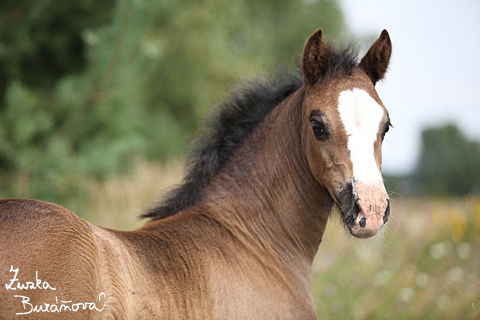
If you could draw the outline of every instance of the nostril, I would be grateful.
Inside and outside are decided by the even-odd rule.
[[[365,228],[366,224],[366,218],[364,217],[363,216],[359,222],[359,224],[361,228]]]
[[[383,220],[384,224],[388,221],[390,214],[390,202],[391,201],[387,200],[387,207],[385,213],[383,217]]]

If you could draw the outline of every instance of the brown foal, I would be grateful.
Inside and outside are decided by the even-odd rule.
[[[161,319],[316,319],[312,290],[312,264],[333,206],[337,205],[346,228],[355,237],[366,238],[377,234],[389,217],[389,201],[380,172],[382,140],[390,125],[388,113],[375,91],[375,84],[386,73],[391,53],[391,41],[385,30],[359,63],[353,50],[338,51],[326,45],[320,28],[308,39],[303,52],[301,75],[286,74],[261,82],[254,82],[232,93],[231,99],[220,105],[207,123],[207,128],[198,140],[189,161],[183,183],[171,191],[167,199],[143,215],[151,221],[135,231],[116,231],[92,225],[63,207],[35,200],[0,200],[0,319]]]

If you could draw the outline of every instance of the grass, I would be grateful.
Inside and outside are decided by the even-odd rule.
[[[329,223],[314,264],[314,295],[318,317],[322,319],[480,319],[480,289],[479,285],[480,269],[480,197],[471,196],[460,199],[393,199],[392,219],[388,224],[388,231],[381,236],[366,240],[357,240],[346,234],[338,223]]]
[[[438,199],[404,199],[396,198],[392,200],[392,218],[388,223],[386,232],[369,240],[358,240],[347,234],[336,217],[330,220],[313,266],[313,287],[315,303],[319,319],[480,319],[480,197],[469,196],[464,198]],[[72,202],[72,207],[78,208],[86,220],[105,227],[126,230],[134,229],[145,223],[137,220],[138,215],[161,196],[168,188],[182,179],[182,165],[178,160],[162,166],[141,162],[134,174],[101,184],[92,183],[89,189],[91,201]]]
[[[161,198],[173,185],[180,183],[183,176],[183,162],[179,161],[170,161],[168,164],[161,165],[144,162],[139,162],[135,171],[130,175],[116,179],[111,180],[105,183],[91,183],[89,190],[91,201],[72,204],[73,207],[79,208],[82,217],[92,223],[104,227],[122,230],[132,230],[146,223],[138,220],[139,215]]]

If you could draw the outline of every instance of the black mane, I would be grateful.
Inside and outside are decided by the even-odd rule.
[[[222,169],[232,156],[235,150],[276,106],[297,90],[303,85],[301,69],[297,68],[289,71],[281,67],[274,75],[249,81],[233,90],[225,101],[218,105],[214,110],[203,122],[200,131],[186,162],[186,174],[181,184],[175,187],[169,192],[164,200],[141,216],[141,218],[150,218],[152,221],[165,218],[199,204],[202,200],[207,186],[212,177]],[[351,74],[352,69],[357,65],[355,48],[350,47],[340,52],[332,48],[332,58],[330,67],[323,77],[328,78]]]

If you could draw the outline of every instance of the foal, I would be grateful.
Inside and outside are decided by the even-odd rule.
[[[12,319],[21,315],[27,318],[50,319],[316,319],[312,291],[312,262],[322,238],[330,212],[335,204],[339,207],[345,226],[354,237],[367,238],[377,234],[389,217],[389,200],[380,174],[382,141],[390,125],[388,113],[375,90],[375,84],[386,73],[391,53],[391,41],[385,30],[358,64],[353,52],[330,49],[323,39],[321,30],[317,30],[306,42],[302,60],[302,76],[283,76],[266,83],[255,83],[237,92],[213,114],[191,157],[183,183],[171,192],[165,201],[145,214],[151,221],[139,229],[127,232],[106,229],[88,223],[66,209],[56,205],[34,200],[0,200],[0,319]]]

